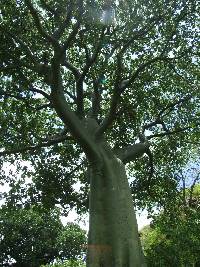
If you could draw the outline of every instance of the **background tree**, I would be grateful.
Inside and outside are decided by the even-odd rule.
[[[199,266],[200,256],[200,239],[198,234],[200,230],[199,224],[200,214],[200,195],[199,170],[194,179],[190,188],[182,188],[173,200],[169,201],[164,210],[155,217],[153,224],[142,229],[141,234],[142,242],[148,263],[148,266]],[[182,180],[186,181],[185,177],[181,175]]]
[[[11,0],[1,4],[0,28],[1,32],[0,46],[1,74],[1,154],[2,163],[6,161],[15,162],[18,171],[22,171],[24,176],[31,171],[19,164],[21,160],[29,161],[35,174],[33,178],[39,201],[54,205],[59,202],[66,207],[78,206],[88,208],[88,188],[90,188],[90,198],[89,202],[90,220],[87,267],[109,266],[145,266],[144,259],[141,251],[132,199],[125,171],[125,164],[132,162],[132,168],[135,172],[136,179],[131,185],[134,197],[141,201],[140,205],[161,201],[174,186],[174,180],[167,177],[188,159],[188,150],[198,142],[199,132],[198,47],[198,20],[197,1],[92,1],[86,0],[66,1],[55,1],[31,0],[17,1]],[[80,176],[81,194],[76,194],[73,187]]]
[[[41,207],[32,206],[28,208],[4,206],[0,210],[0,235],[1,239],[0,248],[0,252],[1,266],[6,266],[10,260],[17,262],[13,266],[39,267],[41,264],[45,264],[50,262],[57,258],[64,259],[78,259],[84,251],[86,245],[85,241],[86,241],[85,233],[77,224],[68,224],[64,227],[60,220],[60,214],[58,210],[54,210],[48,211]]]
[[[79,225],[72,223],[68,223],[63,229],[60,235],[58,236],[57,241],[57,248],[59,252],[59,259],[62,260],[67,260],[65,259],[74,260],[83,258],[83,257],[86,250],[86,235],[85,231],[82,230]]]

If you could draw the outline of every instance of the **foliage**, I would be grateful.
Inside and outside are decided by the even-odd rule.
[[[63,229],[60,235],[58,236],[57,241],[57,248],[59,252],[59,259],[74,259],[83,257],[83,256],[86,251],[86,235],[85,231],[82,230],[79,225],[72,223],[68,223]]]
[[[0,2],[0,119],[1,123],[0,148],[0,163],[3,170],[1,177],[2,183],[8,183],[13,189],[17,184],[21,189],[23,194],[25,180],[29,178],[27,205],[41,203],[47,208],[53,208],[59,203],[65,212],[75,206],[80,213],[88,211],[89,184],[87,171],[103,158],[100,145],[103,139],[109,146],[114,156],[118,156],[124,164],[130,163],[128,168],[129,176],[133,178],[130,184],[133,197],[139,207],[165,206],[166,199],[171,198],[176,191],[179,181],[174,173],[183,167],[199,144],[200,99],[198,78],[199,74],[199,16],[197,0],[114,1],[66,0],[57,1],[49,0],[11,0]],[[5,164],[16,165],[16,171],[5,172]],[[80,191],[74,188],[79,181]],[[22,163],[27,162],[27,167]]]
[[[68,224],[64,227],[60,220],[60,215],[59,211],[55,209],[49,211],[41,207],[35,206],[28,208],[11,208],[4,205],[0,210],[0,233],[1,239],[0,248],[1,254],[0,258],[2,264],[7,262],[11,258],[16,261],[17,266],[38,266],[47,263],[60,256],[64,259],[74,259],[80,257],[84,250],[85,242],[85,233],[77,224]]]
[[[53,264],[43,265],[40,267],[85,267],[85,265],[82,261],[78,260],[70,260],[66,261],[63,261],[65,262],[59,261]]]
[[[150,226],[144,228],[141,232],[141,238],[144,249],[148,263],[148,265],[153,267],[158,266],[189,266],[196,263],[198,266],[200,251],[200,239],[198,234],[200,230],[199,220],[200,220],[200,208],[199,204],[200,194],[199,188],[200,184],[196,184],[193,197],[198,200],[191,203],[183,201],[183,198],[179,199],[177,195],[177,199],[154,219],[154,223]],[[186,194],[188,199],[190,194]],[[187,192],[191,191],[187,188]],[[182,196],[182,192],[180,192],[180,196]]]

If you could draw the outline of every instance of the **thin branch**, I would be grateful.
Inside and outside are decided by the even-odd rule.
[[[0,92],[0,96],[4,96],[6,98],[13,98],[17,100],[21,101],[25,103],[27,107],[34,109],[34,107],[32,107],[28,101],[28,99],[19,95],[15,95],[10,93],[4,92],[3,90],[1,91]]]
[[[114,85],[114,92],[111,98],[110,107],[108,112],[97,133],[96,132],[96,136],[97,138],[103,134],[112,124],[115,118],[116,118],[118,105],[121,93],[124,91],[122,90],[126,87],[121,87],[122,84],[119,84],[119,82],[121,78],[121,71],[122,67],[121,58],[120,56],[117,56],[117,69],[115,75],[116,77]]]
[[[52,36],[47,33],[43,28],[41,24],[41,22],[38,14],[36,9],[34,7],[31,1],[32,0],[25,0],[25,3],[29,10],[35,23],[35,25],[38,31],[43,38],[54,46],[56,47],[60,46],[59,45],[56,39]]]
[[[26,97],[24,97],[19,94],[18,95],[12,94],[8,92],[4,92],[3,90],[1,91],[0,92],[0,97],[1,95],[3,96],[13,98],[17,100],[22,101],[26,104],[26,106],[34,110],[38,111],[45,108],[50,107],[52,107],[52,104],[51,103],[47,103],[37,107],[31,106],[28,100],[30,100]],[[16,87],[16,90],[20,93],[22,92]],[[39,89],[38,90],[38,94],[39,92],[41,93]],[[42,91],[43,94],[46,93]]]
[[[84,159],[81,163],[76,166],[73,170],[68,173],[66,173],[67,178],[69,178],[73,173],[74,175],[74,171],[75,173],[79,168],[80,170],[80,167],[87,161],[85,160]]]
[[[23,147],[21,148],[10,150],[5,150],[0,152],[0,156],[11,155],[12,155],[25,152],[38,150],[38,149],[51,146],[56,144],[61,143],[67,140],[71,140],[72,139],[71,136],[61,136],[54,139],[49,140],[46,142],[39,143],[35,145]]]
[[[68,11],[67,12],[66,18],[65,19],[61,24],[59,28],[53,33],[53,38],[57,39],[57,40],[61,38],[65,30],[68,26],[70,21],[71,21],[72,15],[72,7],[71,9],[72,3],[70,3],[70,7]]]
[[[181,170],[181,176],[180,177],[182,181],[182,185],[183,197],[183,201],[186,208],[186,183],[185,178]]]
[[[159,117],[155,119],[155,121],[149,123],[144,125],[142,128],[142,133],[146,132],[144,131],[158,125],[164,123],[162,121]]]
[[[153,138],[162,137],[175,134],[183,132],[187,130],[192,129],[192,127],[188,126],[189,127],[181,128],[173,131],[163,132],[165,133],[160,133],[148,136],[147,137],[148,141],[149,140]]]
[[[11,64],[7,66],[0,66],[0,72],[9,71],[10,70],[14,70],[18,68],[19,67],[14,64]]]
[[[192,141],[186,140],[188,141],[184,141],[187,143],[200,146],[200,142]]]
[[[78,114],[79,118],[83,118],[85,114],[84,107],[83,98],[84,100],[83,89],[83,80],[81,78],[76,81],[76,96],[77,112],[77,116]]]
[[[142,71],[143,71],[148,67],[152,65],[154,63],[161,61],[169,63],[173,61],[174,60],[182,58],[190,49],[187,50],[182,52],[179,56],[171,58],[164,56],[165,48],[160,54],[160,55],[147,61],[139,66],[132,74],[129,79],[121,81],[120,88],[122,92],[128,87],[138,78]]]
[[[98,44],[97,45],[92,57],[87,61],[85,66],[84,67],[82,72],[81,75],[76,82],[77,101],[77,113],[81,118],[84,117],[84,106],[83,101],[84,97],[83,88],[83,82],[86,75],[91,67],[95,64],[102,47],[102,42],[104,35],[104,26],[103,29],[102,28],[101,33]]]
[[[3,33],[7,35],[22,47],[22,49],[25,53],[28,58],[31,59],[32,62],[37,63],[36,57],[33,54],[28,45],[24,42],[17,36],[12,33],[7,29],[4,29],[0,24],[0,28]]]
[[[64,53],[67,49],[68,48],[69,48],[72,42],[75,38],[77,33],[78,33],[80,26],[80,22],[78,21],[73,28],[72,32],[70,33],[67,39],[64,43],[62,47],[62,53]]]
[[[190,207],[192,203],[194,189],[197,181],[198,181],[200,177],[200,173],[198,173],[192,184],[192,185],[190,189],[189,204]]]
[[[53,15],[57,17],[61,14],[58,12],[56,12],[58,11],[54,9],[49,5],[47,4],[46,0],[40,0],[41,3],[43,8],[44,8]]]
[[[148,165],[149,169],[149,173],[147,181],[147,191],[149,192],[150,187],[151,183],[154,173],[154,160],[153,155],[149,147],[148,147],[146,151],[147,152],[145,152],[149,159]]]
[[[74,102],[75,104],[77,100],[75,95],[74,95],[68,91],[66,90],[64,90],[64,93],[71,98]]]
[[[51,98],[49,94],[48,94],[42,90],[35,87],[31,85],[29,88],[29,90],[35,93],[38,93],[42,95],[51,102]]]
[[[199,86],[194,84],[192,84],[192,81],[188,78],[184,76],[179,73],[178,72],[173,64],[169,64],[169,66],[179,78],[183,80],[191,87],[191,83],[192,85],[193,88],[194,86],[197,92],[199,91]]]
[[[132,43],[139,38],[144,37],[149,31],[150,33],[150,31],[155,25],[157,23],[163,18],[159,16],[160,17],[156,17],[149,20],[151,21],[141,29],[137,31],[133,32],[133,34],[131,38],[127,41],[126,42],[123,46],[119,53],[122,56],[127,49],[128,48],[129,48]]]
[[[12,59],[14,63],[12,63],[7,66],[0,66],[0,72],[4,72],[11,70],[16,70],[16,72],[22,76],[22,68],[26,68],[26,69],[34,71],[44,78],[45,76],[45,80],[49,85],[51,82],[51,69],[49,65],[43,64],[42,64],[35,62],[35,64],[31,64],[24,62],[20,61],[20,59],[15,57],[12,58]],[[2,63],[5,64],[7,63]],[[32,61],[31,63],[33,63]]]
[[[52,108],[52,104],[50,103],[46,103],[48,104],[44,104],[36,107],[35,108],[36,111],[40,111],[40,110],[48,108]]]
[[[165,107],[159,112],[158,117],[165,116],[171,112],[176,106],[183,104],[183,103],[188,101],[189,100],[193,97],[192,95],[188,95],[174,102],[169,104]],[[166,111],[168,110],[170,111],[165,114],[163,113]]]
[[[122,81],[121,85],[120,87],[122,91],[123,91],[133,83],[139,76],[141,72],[145,70],[145,68],[150,66],[150,65],[159,61],[168,61],[172,59],[166,57],[160,56],[153,58],[142,64],[138,67],[136,71],[132,74],[130,78],[125,81]]]
[[[27,85],[28,87],[29,85],[29,90],[32,92],[41,94],[43,96],[51,103],[51,98],[49,94],[48,94],[44,91],[38,88],[37,88],[30,83],[30,82],[24,74],[20,71],[19,73],[20,77]]]
[[[72,30],[67,39],[62,46],[61,57],[64,54],[68,47],[70,47],[70,46],[72,42],[75,38],[80,28],[83,15],[84,8],[83,7],[83,1],[81,0],[79,0],[79,6],[78,4],[79,8],[78,15],[76,19],[77,19],[77,21],[74,26]]]
[[[95,51],[90,59],[86,61],[88,62],[86,64],[83,68],[83,71],[81,75],[82,78],[86,77],[85,76],[88,72],[88,71],[96,61],[100,52],[102,47],[102,43],[105,33],[104,34],[105,28],[104,26],[101,31],[101,32],[100,36],[99,41],[96,46]]]
[[[149,123],[144,125],[142,128],[142,130],[143,134],[145,130],[150,129],[150,128],[160,124],[161,126],[162,124],[163,129],[165,132],[169,132],[169,131],[166,126],[164,122],[162,117],[166,116],[167,115],[174,110],[175,107],[182,104],[187,101],[191,99],[192,97],[192,95],[188,95],[183,98],[176,101],[167,105],[159,112],[155,121]],[[166,114],[165,111],[168,111]]]

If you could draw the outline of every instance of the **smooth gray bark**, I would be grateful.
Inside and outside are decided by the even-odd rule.
[[[125,171],[125,167],[121,160],[116,157],[108,146],[103,142],[99,142],[98,149],[101,156],[101,160],[92,164],[90,171],[90,224],[88,242],[88,248],[87,267],[145,267],[144,258],[139,238],[136,218],[134,210],[132,198],[128,182]]]

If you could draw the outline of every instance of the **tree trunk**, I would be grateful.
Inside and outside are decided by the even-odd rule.
[[[89,221],[90,225],[89,229],[88,244],[87,267],[144,267],[146,266],[139,238],[136,218],[134,210],[132,198],[128,182],[125,171],[125,166],[114,154],[106,144],[102,142],[98,147],[101,160],[91,164],[90,175],[90,216]]]

